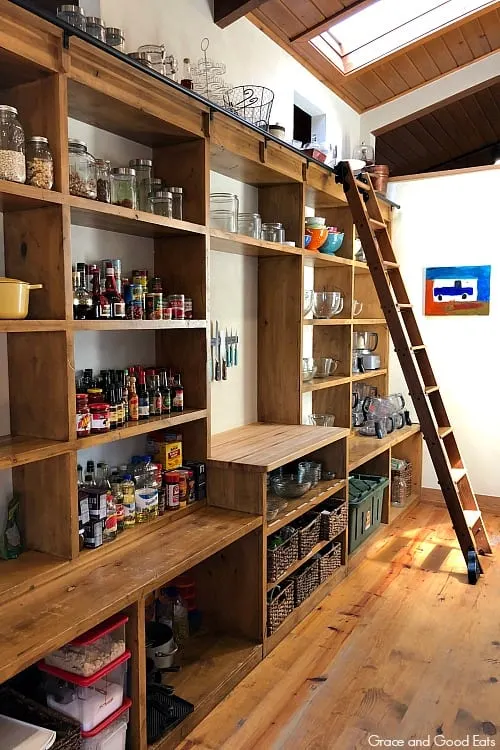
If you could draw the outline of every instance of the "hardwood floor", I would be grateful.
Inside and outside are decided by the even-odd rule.
[[[389,536],[377,542],[353,572],[290,636],[233,691],[224,702],[179,745],[182,750],[354,750],[373,746],[375,734],[384,739],[403,740],[399,747],[411,747],[410,738],[425,740],[424,748],[445,746],[445,739],[468,740],[470,747],[493,747],[500,744],[500,622],[500,560],[491,558],[485,562],[486,573],[475,587],[467,584],[462,560],[445,507],[433,499],[420,504],[392,528]],[[493,546],[500,545],[500,503],[484,515]]]

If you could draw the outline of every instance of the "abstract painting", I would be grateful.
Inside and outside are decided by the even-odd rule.
[[[430,316],[461,315],[489,315],[490,301],[490,284],[491,266],[466,266],[434,267],[425,269],[425,315]]]

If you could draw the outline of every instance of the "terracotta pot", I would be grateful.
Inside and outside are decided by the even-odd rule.
[[[386,165],[371,165],[366,167],[366,171],[370,174],[372,181],[375,190],[384,194],[386,193],[388,184],[389,172],[389,167]]]

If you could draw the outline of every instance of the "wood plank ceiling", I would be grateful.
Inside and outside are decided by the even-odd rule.
[[[500,1],[460,22],[456,22],[391,55],[347,75],[340,71],[309,43],[308,39],[316,35],[323,27],[312,32],[313,28],[340,13],[374,0],[267,0],[248,16],[257,26],[289,52],[357,111],[362,112],[386,102],[500,49]]]
[[[389,165],[392,176],[493,164],[500,140],[500,79],[483,88],[467,94],[461,98],[450,100],[432,111],[418,114],[411,120],[377,136],[376,141],[377,162]]]

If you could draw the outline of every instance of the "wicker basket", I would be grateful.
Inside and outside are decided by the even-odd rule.
[[[319,583],[322,583],[333,574],[335,570],[341,567],[341,550],[342,544],[339,542],[332,545],[332,547],[322,555],[318,562],[319,566]]]
[[[409,499],[412,493],[412,465],[408,460],[405,468],[400,470],[392,469],[391,476],[391,504],[398,505],[404,506]]]
[[[269,636],[273,634],[294,609],[294,582],[291,580],[272,602],[268,603],[267,608],[267,635]]]
[[[319,560],[315,560],[295,575],[293,576],[294,582],[294,597],[295,607],[299,606],[305,599],[309,597],[319,584]]]
[[[57,737],[51,750],[81,750],[82,742],[80,731],[80,724],[18,693],[10,688],[2,687],[0,691],[0,712],[15,719],[56,731]]]
[[[278,547],[267,550],[267,582],[274,582],[287,571],[290,566],[298,560],[299,544],[299,536],[297,531],[290,538],[285,541]]]
[[[298,558],[301,559],[307,556],[318,543],[320,539],[320,525],[321,521],[319,513],[306,513],[303,517],[304,523],[307,523],[298,531],[299,543]]]
[[[333,539],[343,532],[347,528],[348,522],[348,500],[340,498],[327,502],[320,514],[320,540],[325,541]]]

